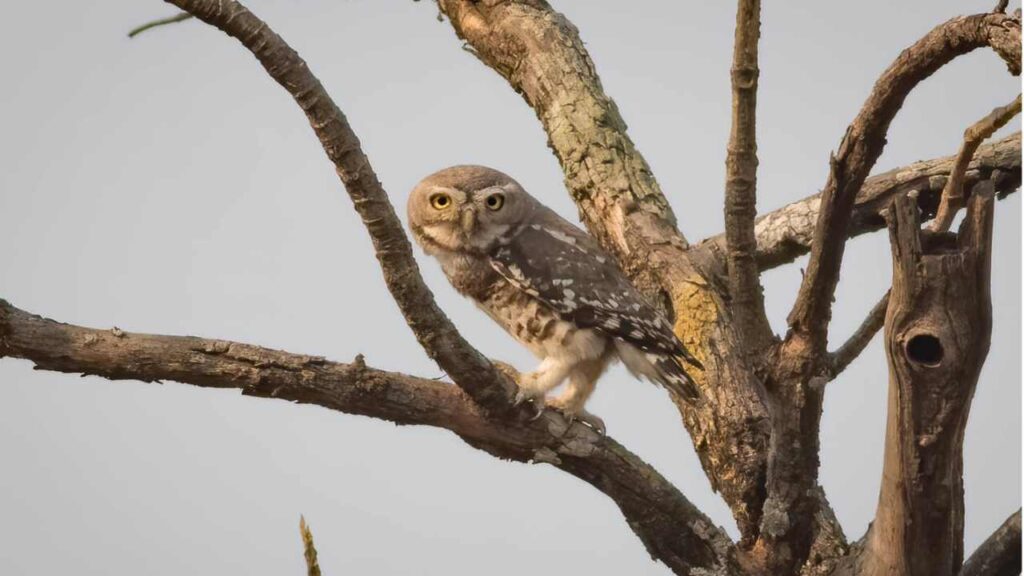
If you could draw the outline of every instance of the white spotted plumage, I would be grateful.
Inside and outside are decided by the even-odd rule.
[[[537,369],[519,377],[520,397],[539,399],[567,380],[565,393],[546,402],[563,411],[570,418],[579,417],[603,429],[599,419],[583,409],[600,375],[611,361],[619,358],[634,375],[656,382],[691,402],[700,397],[682,362],[701,366],[672,332],[670,323],[641,296],[607,254],[592,238],[531,197],[511,178],[495,170],[478,166],[455,166],[428,176],[415,187],[408,201],[409,223],[417,242],[429,254],[438,259],[447,278],[459,292],[475,301],[488,315],[542,360]]]

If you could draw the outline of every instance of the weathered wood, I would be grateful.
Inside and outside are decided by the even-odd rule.
[[[514,392],[514,385],[464,339],[434,300],[433,295],[422,279],[408,239],[391,203],[347,119],[300,56],[264,22],[239,3],[229,0],[218,2],[203,0],[165,0],[206,23],[216,27],[237,40],[254,55],[269,75],[290,94],[305,113],[313,130],[347,191],[371,238],[387,287],[417,339],[429,356],[484,408],[499,412],[508,411]]]
[[[955,164],[957,155],[917,162],[870,177],[866,180],[856,198],[848,234],[850,238],[885,228],[885,220],[882,214],[896,196],[912,191],[917,192],[917,200],[924,219],[935,215],[942,191]],[[787,264],[810,251],[815,226],[820,210],[821,194],[814,194],[757,217],[755,228],[757,243],[757,259],[760,270],[766,270]],[[976,151],[966,171],[966,184],[968,189],[981,180],[992,180],[1001,199],[1018,190],[1021,182],[1021,132],[1016,132],[994,143],[983,145]],[[708,251],[724,262],[725,234],[719,234],[703,241],[695,246],[695,250]]]
[[[984,542],[978,548],[964,564],[959,576],[1020,576],[1022,568],[1022,555],[1021,510],[1017,510]]]
[[[763,479],[767,465],[768,429],[762,383],[740,339],[748,327],[736,324],[729,295],[720,290],[726,271],[715,258],[690,257],[686,240],[676,227],[676,219],[648,165],[628,135],[625,123],[613,101],[604,91],[593,64],[575,26],[543,0],[439,0],[439,7],[477,58],[505,78],[535,112],[548,135],[548,143],[562,166],[566,185],[588,230],[614,255],[639,289],[675,316],[675,332],[708,369],[693,374],[703,394],[701,403],[676,402],[711,485],[728,503],[745,538],[753,539],[758,529],[764,492]]]
[[[923,234],[915,201],[906,197],[897,198],[890,214],[890,235],[893,259],[893,282],[885,325],[885,342],[890,378],[885,454],[882,484],[875,520],[867,537],[861,573],[867,576],[952,576],[959,572],[963,559],[963,437],[976,384],[989,349],[992,320],[990,284],[994,195],[990,182],[973,191],[966,217],[956,236]]]
[[[459,387],[443,382],[375,369],[366,365],[360,356],[351,365],[241,343],[185,336],[166,336],[93,329],[61,323],[27,313],[0,299],[0,357],[30,359],[37,369],[144,382],[174,381],[204,387],[240,389],[244,395],[312,404],[350,414],[364,415],[405,425],[426,425],[450,430],[470,445],[502,459],[551,464],[593,485],[613,500],[652,555],[682,575],[701,568],[712,574],[737,574],[731,540],[651,466],[609,437],[601,436],[580,422],[569,427],[560,415],[548,410],[538,420],[491,418]]]
[[[759,71],[758,62],[758,46],[760,35],[760,0],[739,0],[737,7],[736,27],[731,75],[732,99],[732,116],[729,142],[727,148],[724,211],[728,289],[735,321],[744,328],[739,333],[741,346],[752,355],[758,355],[774,344],[774,336],[767,319],[756,256],[755,219],[756,215],[757,181],[756,109]]]

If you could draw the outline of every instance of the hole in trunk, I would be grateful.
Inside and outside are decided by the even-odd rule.
[[[943,356],[943,350],[941,342],[937,337],[927,334],[922,334],[912,337],[906,346],[906,354],[911,361],[931,367],[937,366],[941,363]]]

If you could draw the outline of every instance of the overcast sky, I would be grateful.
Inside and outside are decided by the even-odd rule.
[[[0,65],[7,79],[0,91],[0,296],[31,312],[86,326],[231,339],[346,361],[362,352],[372,366],[430,377],[441,374],[420,349],[386,292],[368,238],[301,112],[240,45],[197,21],[182,23],[127,40],[127,29],[175,10],[160,1],[26,2],[0,20]],[[0,376],[0,574],[302,574],[298,518],[307,515],[326,574],[667,574],[651,560],[609,499],[555,468],[500,462],[438,429],[403,427],[321,409],[168,383],[162,386],[35,372],[27,361],[1,360]],[[397,207],[420,177],[448,164],[481,163],[509,172],[535,195],[575,222],[577,216],[535,115],[500,78],[465,52],[432,3],[407,0],[261,0],[250,6],[302,54],[348,116]],[[555,1],[579,28],[609,94],[614,98],[692,242],[721,231],[734,2]],[[825,181],[828,159],[879,74],[907,44],[954,15],[989,10],[995,0],[870,1],[772,2],[764,6],[759,105],[759,209],[768,210],[817,191]],[[967,548],[971,549],[1021,504],[1021,202],[1017,193],[997,206],[992,290],[995,318],[992,348],[976,395],[965,443]],[[881,467],[887,375],[878,339],[828,390],[822,429],[822,482],[850,539],[860,537],[874,513]],[[1018,94],[1019,84],[989,50],[956,60],[914,92],[894,122],[877,171],[956,151],[965,126]],[[605,376],[589,407],[606,420],[610,434],[653,464],[714,520],[736,534],[728,509],[711,490],[666,393],[616,370]],[[883,232],[851,242],[837,296],[833,340],[847,336],[887,287],[891,272],[887,238]],[[534,359],[447,285],[436,264],[418,253],[425,277],[460,330],[487,354],[529,369]],[[782,331],[804,261],[765,275],[768,314]]]

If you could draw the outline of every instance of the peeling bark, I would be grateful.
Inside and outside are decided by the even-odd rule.
[[[867,179],[856,197],[848,233],[849,239],[885,228],[885,220],[882,214],[896,196],[912,191],[917,192],[917,201],[924,220],[933,217],[936,213],[941,193],[955,165],[956,155],[919,162],[885,172]],[[815,225],[820,211],[821,195],[815,194],[760,216],[756,221],[757,259],[760,269],[765,270],[788,264],[810,251]],[[1001,199],[1015,192],[1021,184],[1021,133],[1017,132],[994,143],[981,146],[971,160],[965,175],[967,190],[981,180],[992,180]],[[724,261],[725,237],[721,234],[702,241],[694,249],[709,252]]]

